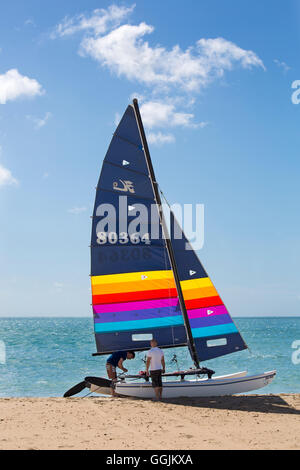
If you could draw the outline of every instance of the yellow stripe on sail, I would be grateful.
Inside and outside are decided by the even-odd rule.
[[[181,287],[183,291],[187,289],[194,289],[208,287],[213,287],[212,281],[211,281],[209,277],[205,277],[207,278],[190,279],[190,280],[181,281]]]
[[[172,270],[164,270],[162,271],[150,271],[130,273],[116,274],[110,275],[96,276],[92,276],[91,279],[92,286],[117,283],[117,284],[129,282],[134,282],[142,280],[162,280],[167,279],[171,280],[174,278]]]

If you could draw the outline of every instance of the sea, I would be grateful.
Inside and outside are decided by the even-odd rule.
[[[96,352],[93,331],[93,322],[91,318],[38,318],[0,318],[0,397],[61,397],[68,389],[88,376],[106,376],[105,365],[106,357],[93,357],[92,353]],[[250,349],[205,362],[200,364],[214,370],[219,375],[247,370],[252,374],[277,369],[277,376],[271,384],[257,392],[267,394],[290,393],[300,393],[300,317],[244,317],[233,319]],[[174,348],[165,350],[166,365],[167,371],[190,368],[192,364],[187,348]],[[144,352],[137,354],[135,360],[127,361],[125,365],[131,374],[144,370]],[[173,361],[176,354],[177,364]],[[85,390],[81,395],[87,394]]]

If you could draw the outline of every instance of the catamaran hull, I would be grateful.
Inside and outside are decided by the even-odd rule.
[[[163,399],[186,397],[195,398],[200,397],[219,396],[232,395],[250,392],[264,387],[272,382],[276,374],[276,371],[270,371],[262,374],[249,376],[244,372],[227,376],[217,377],[213,379],[186,380],[178,381],[169,381],[163,383]],[[125,396],[150,399],[154,397],[154,392],[151,383],[128,383],[124,381],[116,385],[116,392],[121,395]],[[92,384],[91,391],[98,393],[107,393],[108,389],[100,389]]]

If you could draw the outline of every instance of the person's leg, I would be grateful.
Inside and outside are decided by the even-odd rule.
[[[156,387],[154,388],[156,399],[158,402],[160,399],[160,388],[158,387]]]
[[[113,364],[107,363],[107,365],[106,365],[108,377],[114,382],[116,381],[117,377],[115,367],[111,365]],[[117,396],[116,392],[115,391],[114,385],[112,383],[111,390],[111,394],[113,397]]]
[[[162,383],[162,371],[159,371],[158,375],[158,379],[159,393],[159,400],[163,399],[162,398],[162,392],[163,388]]]
[[[151,372],[152,387],[154,388],[155,396],[155,397],[158,402],[160,398],[159,386],[158,375],[158,371],[151,371],[150,374]]]

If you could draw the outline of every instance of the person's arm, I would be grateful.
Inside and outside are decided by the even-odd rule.
[[[129,372],[128,371],[127,369],[123,367],[123,363],[124,359],[122,358],[121,358],[118,363],[118,367],[125,372]]]
[[[151,361],[151,357],[149,356],[147,357],[146,366],[146,374],[148,377],[149,373],[149,369]]]
[[[162,373],[165,373],[165,361],[164,354],[161,359],[162,369]]]

